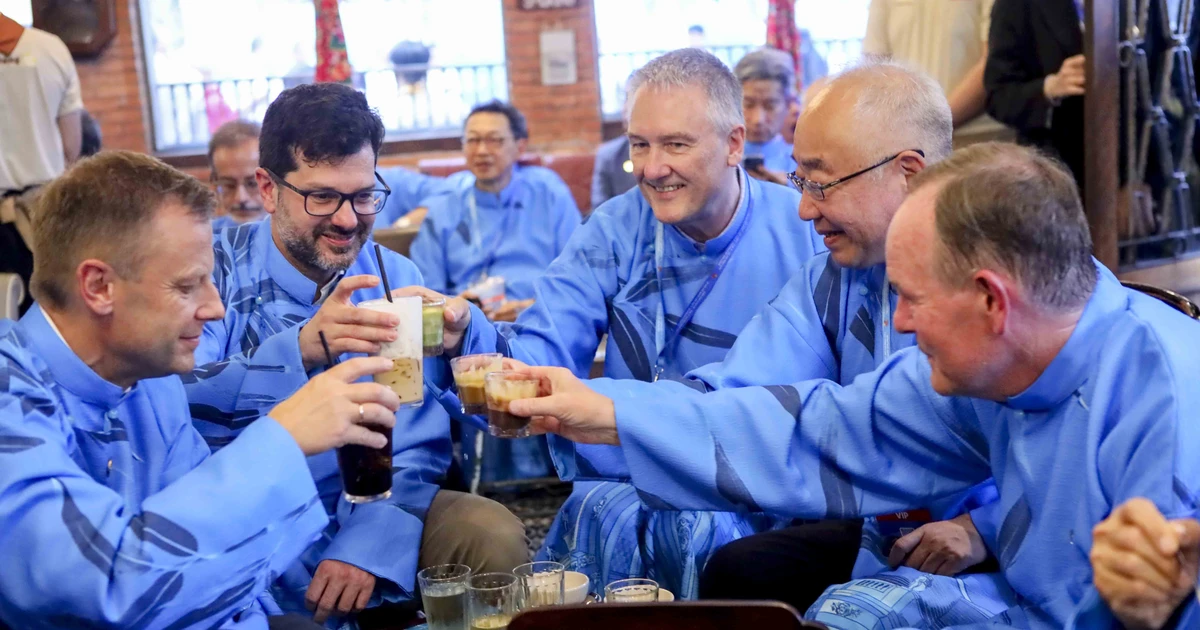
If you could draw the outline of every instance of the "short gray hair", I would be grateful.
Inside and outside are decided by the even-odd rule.
[[[709,119],[719,133],[726,133],[744,124],[741,84],[726,65],[712,54],[696,48],[685,48],[666,53],[652,60],[637,71],[629,81],[628,92],[631,104],[643,88],[666,89],[677,89],[689,87],[699,87],[704,90],[708,98]]]
[[[1065,166],[1033,149],[1009,143],[991,142],[973,145],[953,153],[949,158],[922,171],[911,180],[913,192],[927,185],[940,185],[935,204],[935,221],[938,245],[936,272],[948,284],[955,287],[968,279],[975,270],[990,267],[1010,273],[1042,308],[1059,311],[1081,307],[1089,299],[1098,277],[1092,257],[1092,240],[1074,178]]]
[[[780,84],[784,95],[788,97],[795,96],[796,74],[792,57],[785,52],[771,47],[764,47],[747,54],[739,60],[734,69],[734,73],[740,83],[744,85],[747,81],[760,80],[767,80],[774,81]]]
[[[896,146],[894,150],[921,149],[930,164],[948,157],[953,149],[953,122],[951,110],[943,89],[931,76],[908,65],[893,61],[877,59],[869,59],[844,71],[830,80],[813,99],[820,99],[821,95],[847,83],[859,85],[852,111],[858,128],[864,130],[859,135],[862,142],[874,147],[878,145],[881,138],[893,138],[907,146]]]

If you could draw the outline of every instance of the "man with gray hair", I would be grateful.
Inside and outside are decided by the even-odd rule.
[[[723,359],[745,325],[814,254],[823,250],[811,224],[796,215],[801,199],[795,190],[757,182],[741,168],[745,140],[741,87],[731,71],[712,55],[697,49],[681,49],[656,58],[638,71],[631,81],[627,124],[632,168],[639,186],[603,204],[578,228],[564,251],[533,285],[537,301],[512,324],[490,324],[478,309],[450,299],[445,339],[448,356],[497,351],[530,364],[563,366],[582,376],[589,374],[597,346],[607,333],[605,376],[649,382],[678,377],[702,365]],[[598,477],[591,468],[575,468],[575,458],[561,458],[555,463],[561,477],[578,483],[554,524],[538,558],[560,561],[586,574],[598,588],[615,579],[650,576],[682,596],[695,596],[698,570],[713,550],[730,540],[780,524],[765,516],[706,512],[658,512],[661,506],[624,483],[591,483]]]
[[[913,345],[913,336],[893,331],[890,321],[898,296],[890,290],[883,258],[888,225],[907,194],[911,180],[929,164],[939,162],[951,152],[952,125],[949,106],[939,86],[929,76],[899,64],[880,62],[863,64],[831,79],[812,99],[797,125],[795,156],[801,168],[791,176],[795,185],[804,191],[799,213],[824,236],[830,253],[816,256],[744,330],[724,361],[688,373],[684,385],[702,391],[794,382],[819,378],[847,384],[883,364],[893,352]],[[1000,576],[984,574],[951,577],[981,562],[988,554],[971,519],[991,519],[989,514],[964,513],[964,509],[981,506],[994,496],[994,488],[987,486],[922,509],[913,504],[905,515],[883,516],[864,525],[861,519],[808,522],[734,541],[717,551],[703,569],[700,597],[723,599],[781,599],[804,611],[830,585],[905,565],[903,571],[938,573],[923,579],[956,592],[962,585],[979,604],[978,620],[1006,609],[1008,600],[991,596],[1004,589]],[[615,458],[597,457],[595,447],[579,446],[558,455],[576,457],[579,468],[598,469]],[[690,391],[677,383],[666,382],[644,388],[669,398],[677,391]],[[627,479],[629,469],[604,469],[605,474]]]
[[[1142,495],[1169,519],[1194,512],[1200,485],[1200,463],[1192,450],[1200,438],[1200,390],[1183,376],[1200,372],[1200,324],[1153,298],[1124,287],[1092,256],[1089,230],[1072,177],[1062,166],[1028,148],[989,142],[967,148],[909,181],[913,189],[892,220],[885,247],[889,278],[898,296],[894,314],[897,331],[915,334],[917,343],[846,385],[813,379],[785,385],[646,396],[623,382],[593,381],[586,386],[565,371],[534,367],[550,397],[511,402],[512,414],[538,416],[533,425],[579,441],[621,445],[635,485],[646,494],[687,509],[746,509],[805,518],[879,514],[946,498],[994,476],[1000,527],[979,531],[1011,586],[1011,606],[987,619],[991,624],[1027,628],[1108,628],[1117,626],[1096,588],[1089,560],[1096,525],[1120,504]],[[807,615],[833,628],[959,627],[980,621],[976,593],[938,591],[930,578],[905,568],[884,579],[860,580],[830,589]],[[1165,573],[1177,572],[1185,558],[1165,558]]]
[[[219,203],[217,214],[212,227],[217,230],[259,220],[266,216],[262,197],[259,191],[255,174],[258,167],[260,125],[249,120],[233,120],[222,125],[213,133],[208,146],[208,157],[210,168],[210,184],[217,196]]]
[[[743,93],[742,105],[746,126],[745,167],[750,174],[759,179],[783,185],[787,184],[786,174],[795,170],[796,163],[792,158],[792,143],[781,135],[790,109],[796,101],[796,80],[792,58],[781,50],[765,47],[746,54],[735,66],[734,72],[741,84]]]

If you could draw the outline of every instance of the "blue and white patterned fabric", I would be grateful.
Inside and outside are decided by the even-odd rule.
[[[266,612],[279,612],[267,592],[271,578],[285,570],[320,533],[328,521],[299,446],[279,424],[269,418],[256,423],[214,457],[190,422],[184,390],[177,376],[143,380],[126,390],[101,378],[67,346],[37,304],[18,322],[0,320],[0,558],[0,624],[16,628],[184,628],[267,629]]]
[[[219,449],[309,380],[299,352],[299,330],[319,309],[316,284],[298,271],[280,252],[272,237],[272,222],[268,220],[217,233],[214,244],[215,262],[214,281],[226,307],[225,319],[207,324],[197,354],[197,369],[184,380],[196,427],[214,449]],[[320,539],[275,582],[274,594],[285,611],[305,612],[304,595],[316,566],[324,559],[335,559],[358,567],[380,577],[371,604],[412,599],[424,517],[451,460],[449,416],[438,400],[450,379],[444,361],[425,360],[425,405],[397,412],[393,443],[394,465],[393,495],[389,500],[354,506],[341,498],[342,487],[334,451],[309,458],[309,466],[325,508],[333,520]],[[420,284],[421,277],[410,261],[385,249],[383,253],[389,281],[396,287]],[[372,244],[369,240],[345,275],[380,274]],[[382,287],[355,292],[354,303],[383,297]],[[457,398],[449,394],[451,404],[457,405]]]
[[[692,369],[723,359],[746,324],[813,255],[825,249],[810,223],[798,218],[799,194],[789,188],[758,182],[739,170],[743,195],[734,218],[722,234],[704,244],[692,240],[672,226],[662,227],[662,271],[656,270],[656,234],[660,225],[643,195],[636,187],[602,205],[574,235],[562,254],[533,285],[536,304],[512,324],[490,324],[476,314],[467,332],[464,353],[499,351],[530,364],[566,366],[582,377],[589,374],[599,341],[607,333],[605,376],[650,382],[659,364],[663,378],[679,378]],[[561,478],[576,482],[574,490],[555,521],[538,559],[556,559],[585,574],[598,586],[623,577],[652,576],[669,589],[684,596],[694,592],[697,573],[714,550],[728,541],[787,523],[762,516],[712,512],[660,513],[643,503],[628,483],[587,483],[599,477],[556,460]],[[710,293],[683,329],[677,342],[658,353],[658,329],[666,337],[745,224],[744,235]]]
[[[644,499],[664,508],[762,512],[805,518],[847,518],[888,513],[959,494],[992,476],[998,489],[997,517],[976,523],[984,541],[996,556],[1016,603],[988,621],[1023,628],[1062,628],[1077,614],[1099,616],[1089,560],[1092,528],[1121,503],[1133,497],[1148,497],[1169,519],[1195,513],[1200,489],[1200,459],[1193,455],[1200,438],[1200,390],[1188,378],[1200,372],[1200,325],[1154,299],[1126,289],[1097,263],[1099,282],[1068,342],[1028,389],[1001,402],[938,395],[931,389],[929,360],[914,347],[895,353],[877,370],[842,386],[827,380],[648,397],[619,379],[592,381],[593,389],[613,398],[625,461]],[[954,611],[913,597],[910,607],[872,606],[838,593],[849,586],[829,591],[810,614],[830,626],[850,628],[937,627],[937,614],[952,620]],[[902,573],[887,581],[913,590],[924,583]]]

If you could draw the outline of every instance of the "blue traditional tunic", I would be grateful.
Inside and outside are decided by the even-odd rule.
[[[266,611],[279,611],[266,593],[272,577],[286,569],[328,523],[302,453],[292,437],[273,419],[258,422],[214,457],[190,422],[183,388],[177,376],[143,380],[125,390],[101,378],[67,346],[37,304],[18,322],[0,320],[0,589],[0,624],[18,628],[210,628],[267,629]]]
[[[219,233],[214,243],[215,261],[214,281],[226,307],[225,319],[207,324],[197,355],[197,370],[184,380],[196,427],[214,449],[222,446],[309,380],[310,374],[304,371],[298,339],[300,329],[322,304],[313,302],[318,287],[285,259],[272,238],[270,219]],[[449,384],[444,362],[425,361],[427,385],[423,407],[398,411],[393,439],[394,469],[393,495],[387,500],[353,507],[341,497],[342,487],[334,451],[311,457],[308,463],[326,510],[333,519],[323,536],[275,583],[275,597],[286,611],[304,612],[304,593],[320,560],[332,559],[354,565],[381,578],[370,605],[412,598],[424,517],[450,461],[449,416],[439,404],[437,383]],[[383,253],[389,281],[396,287],[420,284],[420,276],[410,261],[385,249]],[[345,274],[379,274],[372,243],[368,242]],[[382,287],[355,292],[354,302],[384,297]]]
[[[793,149],[792,143],[784,139],[782,135],[777,135],[766,143],[759,143],[745,142],[744,155],[748,157],[754,156],[763,158],[766,169],[781,173],[790,173],[796,170],[796,163],[792,155]]]
[[[692,370],[682,382],[666,380],[642,388],[646,395],[666,396],[692,389],[703,391],[825,378],[845,385],[880,366],[893,352],[912,346],[915,342],[913,335],[897,333],[890,320],[898,297],[889,289],[884,264],[861,270],[838,266],[827,252],[814,257],[743,330],[725,360]],[[565,439],[552,439],[554,459],[564,477],[579,479],[628,478],[628,468],[617,447],[577,446]],[[1010,606],[1012,597],[996,599],[994,593],[1009,593],[999,574],[973,574],[957,578],[927,576],[935,586],[974,602],[975,617],[986,619]],[[888,570],[887,553],[890,542],[872,518],[864,527],[864,545],[854,569],[853,577],[875,576]],[[994,517],[989,507],[977,507],[995,500],[995,488],[989,482],[965,497],[958,496],[928,506],[936,521],[952,518],[971,506],[974,520]],[[664,511],[650,515],[652,552],[658,566],[689,558],[656,557],[679,546],[671,541],[679,529],[678,512]],[[680,595],[696,597],[698,586],[693,579],[684,583]]]
[[[445,294],[460,294],[485,275],[505,277],[507,299],[522,300],[533,297],[532,285],[561,251],[580,222],[580,215],[570,191],[558,175],[548,169],[534,166],[516,166],[510,184],[498,195],[475,188],[475,179],[468,171],[451,178],[456,187],[452,194],[431,199],[426,220],[412,245],[411,256],[424,277],[426,287]]]
[[[535,285],[536,304],[513,324],[492,325],[474,315],[465,343],[464,353],[499,351],[531,364],[569,366],[579,377],[589,374],[597,345],[607,332],[605,375],[615,378],[651,381],[659,370],[665,378],[680,377],[691,369],[723,359],[744,326],[814,254],[825,250],[810,224],[798,218],[799,194],[788,188],[759,182],[738,171],[743,193],[736,213],[724,233],[705,243],[697,243],[673,227],[659,223],[639,189],[631,190],[601,206],[579,230],[566,249]],[[588,575],[599,586],[615,579],[650,575],[681,595],[693,594],[696,574],[713,550],[730,540],[784,523],[767,517],[705,512],[672,515],[681,525],[664,541],[651,534],[652,516],[627,484],[580,482],[558,517],[538,557],[559,560]],[[725,268],[673,343],[667,341],[688,306],[724,259]],[[583,480],[595,477],[560,468],[564,480]]]
[[[403,167],[379,169],[379,174],[391,190],[390,194],[384,207],[376,217],[374,225],[375,230],[391,227],[400,219],[419,207],[427,207],[433,197],[451,193],[454,189],[453,184],[446,179],[422,174]]]
[[[1068,342],[1036,381],[1023,392],[1002,402],[938,395],[931,389],[929,360],[914,347],[894,354],[881,368],[842,387],[825,379],[778,386],[729,389],[671,397],[632,395],[621,381],[593,381],[595,390],[613,397],[623,453],[643,499],[660,508],[759,511],[805,518],[846,518],[893,512],[958,494],[992,476],[999,490],[998,518],[977,523],[984,541],[995,554],[1018,602],[991,621],[1016,627],[1061,628],[1090,605],[1098,607],[1089,560],[1092,528],[1120,503],[1137,496],[1148,497],[1169,518],[1193,514],[1200,489],[1200,460],[1192,453],[1200,437],[1200,390],[1189,379],[1200,371],[1200,324],[1147,296],[1124,289],[1106,269],[1098,269],[1099,282]],[[879,628],[930,624],[919,606],[903,606],[921,583],[897,575],[887,580],[860,580],[827,593],[809,615],[836,628]]]

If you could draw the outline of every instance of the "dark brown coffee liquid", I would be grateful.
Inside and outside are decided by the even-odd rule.
[[[348,445],[337,449],[337,458],[345,493],[353,497],[376,497],[389,492],[392,487],[392,429],[368,425],[363,425],[372,430],[384,434],[387,438],[387,444],[381,450],[355,445]]]

